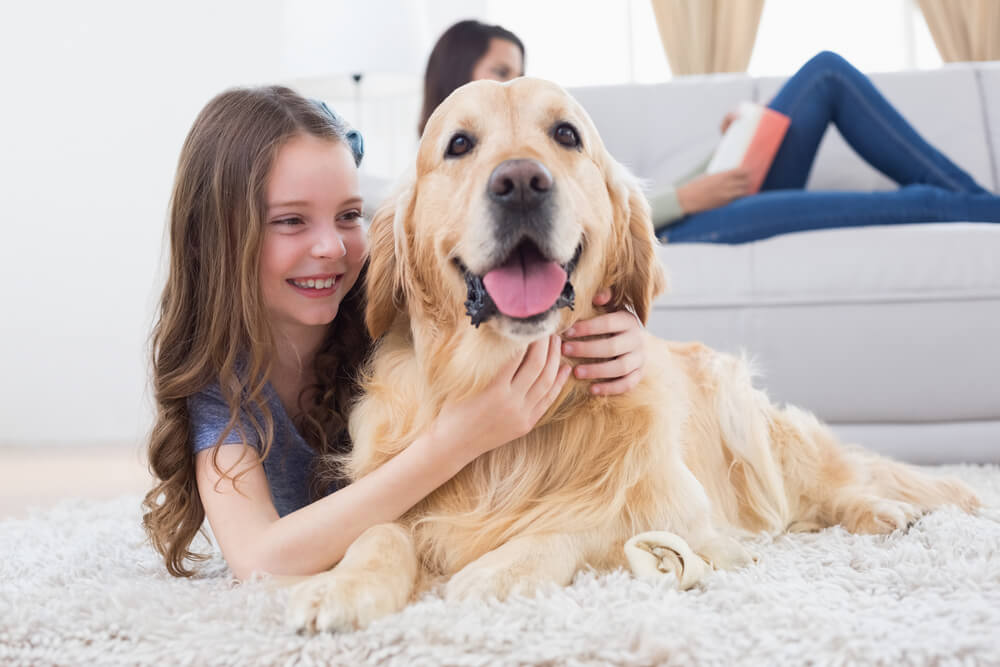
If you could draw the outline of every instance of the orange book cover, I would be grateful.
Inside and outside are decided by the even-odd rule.
[[[751,171],[751,193],[758,192],[773,161],[790,124],[790,117],[764,106],[744,101],[739,108],[739,115],[726,130],[707,169],[707,173],[715,173],[743,166]]]

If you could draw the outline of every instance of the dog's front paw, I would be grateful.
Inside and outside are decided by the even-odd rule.
[[[727,536],[719,535],[699,545],[696,549],[697,553],[716,570],[734,570],[739,569],[757,561],[757,556],[737,540]]]
[[[295,586],[290,592],[287,614],[287,621],[290,626],[301,632],[332,631],[346,632],[363,628],[378,618],[397,612],[405,606],[407,598],[401,591],[379,580],[373,573],[359,572],[340,573],[334,570],[316,576]]]
[[[483,600],[492,599],[503,600],[514,595],[533,597],[542,583],[523,573],[519,575],[508,569],[497,569],[478,566],[474,563],[467,566],[453,576],[446,585],[445,596],[449,602],[459,602],[469,600]]]
[[[921,513],[919,509],[906,502],[876,497],[860,498],[844,508],[844,516],[841,523],[849,532],[864,534],[886,534],[899,530],[905,530]]]

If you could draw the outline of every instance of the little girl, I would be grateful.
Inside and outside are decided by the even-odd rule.
[[[522,358],[502,370],[483,393],[460,403],[445,405],[430,429],[384,466],[351,484],[323,477],[317,464],[324,455],[348,452],[347,413],[359,389],[355,377],[371,346],[363,322],[363,294],[368,246],[356,170],[363,156],[362,138],[324,105],[304,99],[285,87],[231,90],[211,100],[197,118],[182,148],[171,202],[169,273],[153,335],[153,382],[158,411],[147,454],[158,482],[144,499],[146,532],[175,577],[194,574],[185,561],[205,558],[189,549],[206,516],[227,563],[239,579],[258,571],[276,574],[312,574],[332,567],[358,535],[371,526],[396,519],[476,457],[527,433],[555,399],[570,373],[559,354],[604,360],[575,368],[577,376],[603,381],[591,386],[594,393],[623,393],[638,383],[644,354],[637,320],[627,312],[609,313],[573,326],[574,337],[608,334],[595,340],[562,343],[557,336],[531,344]],[[611,293],[604,289],[594,304],[606,304]]]

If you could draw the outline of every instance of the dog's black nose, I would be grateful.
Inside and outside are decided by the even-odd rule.
[[[505,206],[520,208],[532,208],[546,199],[553,185],[553,180],[550,172],[542,163],[532,159],[513,159],[505,161],[496,167],[490,176],[488,184],[488,193],[491,199]]]

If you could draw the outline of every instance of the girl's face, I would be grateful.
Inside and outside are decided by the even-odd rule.
[[[515,43],[505,39],[494,37],[490,39],[487,51],[475,64],[472,71],[472,80],[478,80],[487,79],[505,82],[523,75],[523,57],[520,49]]]
[[[296,330],[325,327],[334,320],[342,300],[355,283],[368,252],[368,242],[361,216],[362,208],[357,171],[351,151],[343,142],[302,134],[289,139],[278,151],[268,179],[266,225],[260,259],[261,292],[273,327],[288,333]]]

